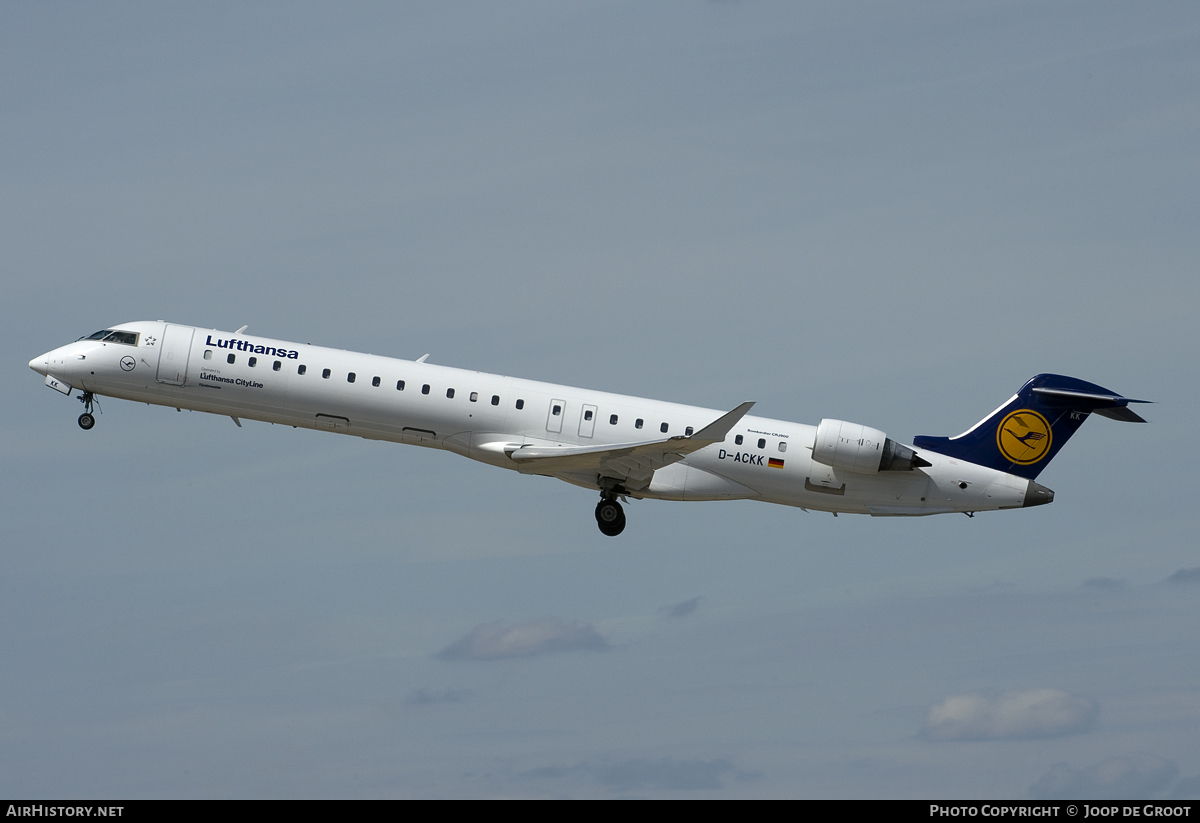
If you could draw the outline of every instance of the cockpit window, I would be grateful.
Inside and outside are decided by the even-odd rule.
[[[103,329],[88,336],[79,338],[79,340],[96,340],[126,344],[137,346],[139,338],[138,333],[108,329]]]
[[[104,342],[112,342],[137,346],[139,336],[138,333],[123,331],[113,331],[103,338]]]

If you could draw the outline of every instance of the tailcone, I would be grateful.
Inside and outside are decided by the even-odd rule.
[[[1025,495],[1024,502],[1022,507],[1027,507],[1043,505],[1053,502],[1054,498],[1054,492],[1046,487],[1030,480]]]

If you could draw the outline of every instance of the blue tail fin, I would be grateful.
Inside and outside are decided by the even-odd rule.
[[[966,432],[955,437],[918,436],[914,440],[915,447],[1031,479],[1038,475],[1091,413],[1127,422],[1147,422],[1129,408],[1127,404],[1150,402],[1122,397],[1098,385],[1062,375],[1040,374],[1029,380],[1015,396],[993,413]]]

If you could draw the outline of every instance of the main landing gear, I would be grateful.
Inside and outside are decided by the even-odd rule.
[[[618,535],[624,530],[626,523],[626,518],[622,507],[611,493],[605,493],[596,508],[595,515],[599,529],[606,536],[614,537]]]
[[[95,424],[95,419],[92,413],[92,409],[94,398],[93,392],[85,391],[78,399],[84,404],[85,412],[78,417],[78,423],[81,428],[86,431],[92,429]]]

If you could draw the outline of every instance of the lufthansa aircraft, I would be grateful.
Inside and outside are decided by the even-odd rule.
[[[246,326],[232,333],[143,320],[105,329],[31,360],[30,368],[45,376],[45,384],[68,396],[77,389],[85,410],[77,421],[85,431],[93,427],[92,403],[96,395],[230,416],[239,427],[243,418],[435,448],[522,473],[551,476],[601,493],[595,516],[601,532],[612,537],[622,532],[627,520],[618,499],[717,500],[750,499],[836,513],[907,516],[1020,508],[1051,503],[1054,494],[1033,480],[1091,413],[1127,422],[1146,422],[1127,406],[1141,402],[1073,377],[1037,374],[994,412],[957,437],[917,437],[910,448],[875,428],[830,418],[815,426],[751,416],[751,401],[726,412],[434,365],[422,359],[409,361],[246,335]]]

